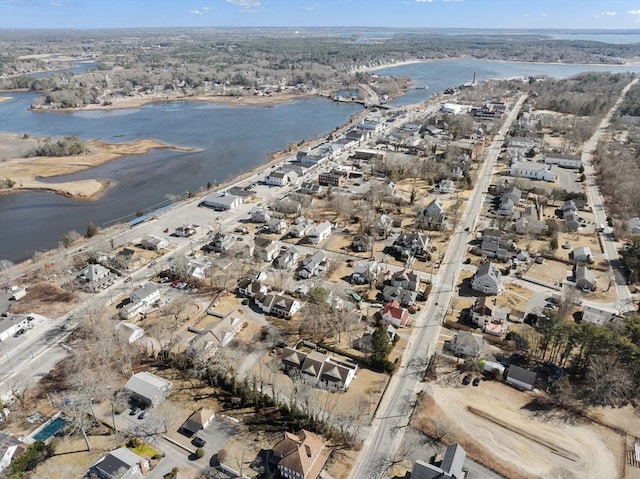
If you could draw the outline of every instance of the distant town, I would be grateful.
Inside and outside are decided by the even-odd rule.
[[[459,84],[411,106],[390,106],[377,75],[362,76],[353,99],[363,103],[363,112],[330,134],[286,149],[262,168],[221,185],[210,184],[163,208],[141,212],[126,222],[104,229],[89,223],[86,232],[66,234],[58,248],[17,264],[0,261],[0,477],[132,479],[193,478],[416,478],[640,478],[640,314],[640,194],[637,190],[640,86],[634,74],[586,73],[568,79],[520,78]],[[337,89],[327,95],[338,101],[352,101]]]

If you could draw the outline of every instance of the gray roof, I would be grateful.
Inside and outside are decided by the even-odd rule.
[[[125,385],[125,388],[139,396],[146,398],[152,401],[158,392],[163,391],[172,386],[170,382],[150,373],[144,371],[135,374],[129,379]]]
[[[535,384],[536,378],[536,373],[532,371],[520,367],[518,366],[512,365],[508,368],[507,375],[507,379],[510,378],[532,386]]]
[[[453,477],[460,479],[463,477],[463,467],[466,456],[466,452],[459,444],[452,444],[446,448],[445,454],[440,467],[446,473]]]
[[[125,447],[123,447],[110,452],[103,460],[96,464],[95,468],[105,477],[109,477],[115,479],[120,478],[134,466],[140,463],[144,459]],[[141,475],[131,477],[142,477]]]

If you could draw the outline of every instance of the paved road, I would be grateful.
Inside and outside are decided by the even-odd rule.
[[[595,169],[592,163],[593,154],[601,137],[607,129],[611,119],[622,103],[629,89],[639,81],[635,78],[623,90],[619,98],[602,120],[592,137],[585,143],[582,156],[582,161],[585,168],[587,197],[596,219],[596,224],[602,224],[606,226],[607,213],[596,183],[596,176]],[[599,233],[604,253],[612,268],[616,277],[617,304],[621,311],[628,311],[633,310],[633,304],[630,292],[627,286],[621,263],[619,259],[618,247],[607,226],[605,232]]]
[[[522,96],[514,106],[486,154],[486,159],[479,171],[477,183],[465,209],[461,222],[453,233],[450,245],[446,253],[432,293],[423,311],[417,319],[412,335],[398,370],[392,377],[378,407],[367,438],[349,477],[351,479],[371,479],[386,474],[386,470],[380,467],[381,461],[393,454],[402,440],[405,428],[410,420],[408,409],[410,402],[415,400],[417,391],[422,387],[419,375],[415,374],[413,365],[422,361],[426,364],[433,352],[442,322],[448,310],[449,304],[454,294],[457,279],[466,250],[466,245],[470,239],[487,191],[490,181],[504,138],[521,107],[526,97]]]

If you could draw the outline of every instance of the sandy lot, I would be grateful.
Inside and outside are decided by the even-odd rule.
[[[428,393],[438,406],[422,413],[437,417],[446,423],[450,432],[448,440],[460,442],[472,455],[491,465],[502,464],[508,477],[547,477],[551,470],[559,467],[570,471],[577,477],[591,478],[600,477],[617,478],[620,453],[620,440],[617,434],[603,427],[584,423],[571,424],[554,418],[535,415],[524,408],[537,395],[518,391],[502,383],[484,380],[479,387],[461,386],[461,375],[448,367],[435,383],[430,384]]]
[[[144,139],[125,144],[111,144],[96,140],[88,140],[89,152],[82,155],[56,158],[46,157],[23,158],[23,156],[46,139],[31,136],[25,137],[16,134],[0,133],[0,162],[2,166],[3,176],[15,182],[14,187],[0,189],[0,193],[12,193],[17,191],[34,190],[50,191],[70,197],[85,199],[97,199],[110,183],[93,179],[59,183],[45,183],[37,179],[67,175],[86,170],[120,158],[129,155],[146,155],[150,150],[160,148],[168,148],[178,151],[195,151],[194,149],[171,146],[149,139]]]

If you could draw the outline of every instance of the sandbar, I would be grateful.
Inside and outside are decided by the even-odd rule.
[[[0,167],[3,184],[9,179],[13,186],[0,188],[0,194],[5,194],[23,191],[47,191],[78,199],[93,200],[99,198],[109,185],[109,181],[92,179],[55,183],[49,183],[39,180],[43,178],[52,178],[80,172],[126,156],[147,154],[151,149],[169,149],[186,152],[199,150],[193,148],[173,146],[150,139],[141,139],[130,143],[118,144],[108,143],[98,140],[88,140],[87,144],[89,151],[83,155],[60,157],[36,157],[24,158],[25,154],[42,142],[44,138],[7,133],[0,133]]]

